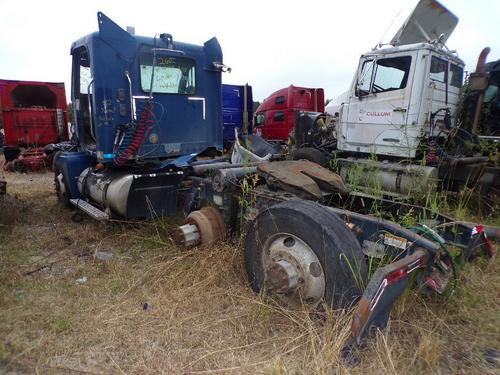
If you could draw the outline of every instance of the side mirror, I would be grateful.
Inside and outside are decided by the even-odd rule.
[[[256,117],[255,125],[258,126],[263,125],[264,123],[264,114],[260,113],[262,114],[257,114]]]
[[[356,84],[355,88],[354,93],[356,97],[360,97],[361,96],[360,93],[359,83],[356,83]]]
[[[358,82],[355,87],[355,96],[357,96],[361,101],[361,99],[363,96],[367,96],[369,93],[369,91],[362,89],[360,84]]]

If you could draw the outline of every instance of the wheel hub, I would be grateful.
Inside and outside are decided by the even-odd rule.
[[[268,273],[269,289],[273,290],[277,292],[286,292],[294,290],[298,285],[298,273],[296,268],[292,264],[285,260],[280,260],[276,262],[273,262],[269,269]]]
[[[267,240],[263,248],[263,256],[264,268],[266,271],[266,286],[268,290],[279,295],[279,298],[292,305],[299,304],[305,301],[312,303],[319,303],[324,296],[325,288],[325,275],[319,260],[313,250],[309,247],[305,241],[293,235],[285,233],[278,233]]]

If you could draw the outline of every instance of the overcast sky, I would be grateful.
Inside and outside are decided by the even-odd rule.
[[[171,33],[175,41],[200,44],[214,36],[218,38],[224,54],[224,62],[233,68],[232,73],[223,75],[223,83],[241,84],[248,83],[253,86],[254,100],[261,100],[277,89],[293,84],[298,86],[323,87],[327,98],[334,98],[349,87],[361,53],[368,51],[380,41],[388,42],[416,4],[418,0],[361,0],[339,1],[302,0],[274,1],[270,0],[236,1],[191,1],[187,0],[171,1],[112,1],[82,0],[78,1],[0,0],[0,78],[65,82],[69,93],[71,62],[69,52],[71,43],[80,37],[97,30],[97,11],[101,11],[121,26],[135,26],[136,34],[150,36],[163,32]],[[500,0],[442,0],[443,4],[460,18],[458,26],[447,44],[450,49],[456,49],[459,55],[466,63],[466,70],[473,70],[479,53],[484,46],[492,47],[489,60],[500,58]]]

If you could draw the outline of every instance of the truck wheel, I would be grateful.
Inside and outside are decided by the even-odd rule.
[[[18,147],[4,147],[3,151],[6,162],[9,162],[15,160],[19,155],[21,151]]]
[[[302,148],[294,149],[292,153],[292,159],[295,160],[305,159],[313,162],[324,167],[328,167],[329,159],[325,154],[319,150],[311,147]]]
[[[366,280],[366,266],[364,256],[359,243],[353,234],[339,217],[324,206],[310,201],[295,200],[285,202],[269,207],[259,214],[254,222],[249,225],[245,242],[245,264],[248,277],[252,288],[256,293],[269,292],[290,306],[295,306],[305,301],[312,304],[318,304],[323,298],[329,306],[338,308],[350,305],[361,295],[361,286]]]
[[[59,202],[67,207],[72,207],[70,200],[70,196],[69,187],[67,183],[64,178],[64,176],[57,167],[54,166],[54,181],[56,194]]]

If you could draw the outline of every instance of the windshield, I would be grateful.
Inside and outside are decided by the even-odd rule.
[[[407,82],[411,65],[411,56],[401,56],[397,57],[379,59],[375,61],[371,60],[364,61],[357,84],[357,96],[362,96],[367,95],[371,92],[378,93],[402,89],[406,87]]]

